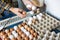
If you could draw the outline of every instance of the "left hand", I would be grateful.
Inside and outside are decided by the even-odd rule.
[[[24,18],[26,16],[26,12],[19,8],[10,8],[10,11],[17,15],[18,16],[22,18]]]

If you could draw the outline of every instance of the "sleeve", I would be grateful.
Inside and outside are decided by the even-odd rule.
[[[10,7],[9,3],[4,2],[0,1],[0,13],[1,13],[5,10],[3,9],[9,10],[9,9],[11,6]]]

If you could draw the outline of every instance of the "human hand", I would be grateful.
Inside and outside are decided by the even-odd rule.
[[[22,18],[24,18],[26,16],[26,12],[19,8],[10,8],[9,10],[18,16]]]
[[[36,10],[36,7],[39,7],[40,5],[39,1],[37,0],[22,0],[26,7],[30,10]]]

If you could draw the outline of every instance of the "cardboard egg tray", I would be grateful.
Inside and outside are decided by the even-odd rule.
[[[60,21],[54,18],[46,13],[45,14],[41,13],[35,16],[33,16],[22,22],[26,22],[29,26],[33,27],[32,26],[39,30],[41,29],[39,28],[43,29],[46,29],[51,31],[51,30],[56,28],[60,25]]]
[[[1,32],[0,31],[0,36],[2,39],[3,40],[60,40],[60,33],[56,34],[55,32],[51,32],[45,29],[41,29],[41,27],[39,31],[38,29],[33,27],[34,26],[31,27],[25,23],[21,23],[23,24],[20,24],[16,26],[12,27],[14,28],[7,29]]]

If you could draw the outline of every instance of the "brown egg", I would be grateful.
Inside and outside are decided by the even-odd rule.
[[[25,38],[25,34],[21,33],[23,34],[21,34],[22,38]]]
[[[9,40],[9,38],[4,38],[4,40]]]
[[[22,32],[19,32],[19,35],[22,35]]]
[[[18,25],[19,28],[23,27],[21,26],[23,25]]]
[[[24,26],[27,30],[28,26],[27,25]]]
[[[8,36],[12,34],[10,33],[9,31]]]
[[[29,33],[31,29],[32,28],[28,28]]]
[[[4,38],[8,37],[6,33],[4,36],[3,34],[3,38]]]
[[[16,40],[14,37],[12,40]]]
[[[18,35],[17,40],[20,40],[23,39],[19,36]]]
[[[30,30],[31,34],[35,33],[34,32],[34,30]]]
[[[1,35],[2,37],[5,33],[6,32],[1,32],[0,36]]]
[[[16,31],[19,33],[21,30],[17,29]]]
[[[23,38],[26,40],[29,40],[29,38],[27,37]]]
[[[37,33],[33,33],[34,37],[37,37]]]
[[[26,24],[24,23],[20,24],[23,26]]]
[[[13,27],[12,29],[11,27],[10,32],[14,31]]]

